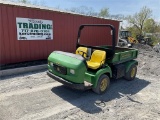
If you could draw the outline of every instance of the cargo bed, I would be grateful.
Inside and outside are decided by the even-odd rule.
[[[136,59],[138,54],[138,50],[137,49],[127,48],[115,47],[115,52],[114,56],[110,59],[106,61],[106,63],[111,64],[117,64],[121,63],[134,59]],[[111,47],[109,46],[101,46],[106,52],[107,53],[109,48]]]

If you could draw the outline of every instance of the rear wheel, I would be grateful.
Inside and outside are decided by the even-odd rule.
[[[125,79],[130,81],[135,79],[135,78],[137,71],[137,66],[136,65],[132,65],[129,70],[125,75],[124,77]]]
[[[108,76],[106,75],[101,75],[98,80],[98,82],[96,88],[92,88],[93,91],[98,94],[102,94],[105,93],[108,88],[110,84],[110,80]]]

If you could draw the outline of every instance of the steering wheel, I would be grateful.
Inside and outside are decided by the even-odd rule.
[[[87,53],[83,51],[78,51],[78,54],[85,58],[84,53],[87,57]],[[82,54],[81,55],[81,53],[82,53]]]

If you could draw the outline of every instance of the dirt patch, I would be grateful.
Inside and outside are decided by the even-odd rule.
[[[153,48],[151,46],[147,45],[137,44],[138,45],[134,45],[133,47],[139,50],[139,54],[137,59],[139,63],[138,70],[138,74],[143,75],[149,75],[160,76],[160,53],[155,52]]]

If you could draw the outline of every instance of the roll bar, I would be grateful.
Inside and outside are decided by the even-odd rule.
[[[94,27],[92,26],[101,27],[110,27],[110,28],[112,31],[112,49],[114,54],[115,50],[115,43],[116,45],[115,37],[116,33],[115,35],[115,27],[113,25],[109,24],[84,24],[80,25],[78,32],[77,43],[76,44],[76,48],[78,48],[80,46],[84,46],[86,45],[81,45],[80,43],[80,39],[81,31],[83,28],[87,26],[88,27]],[[97,48],[99,47],[88,46],[93,48]]]

